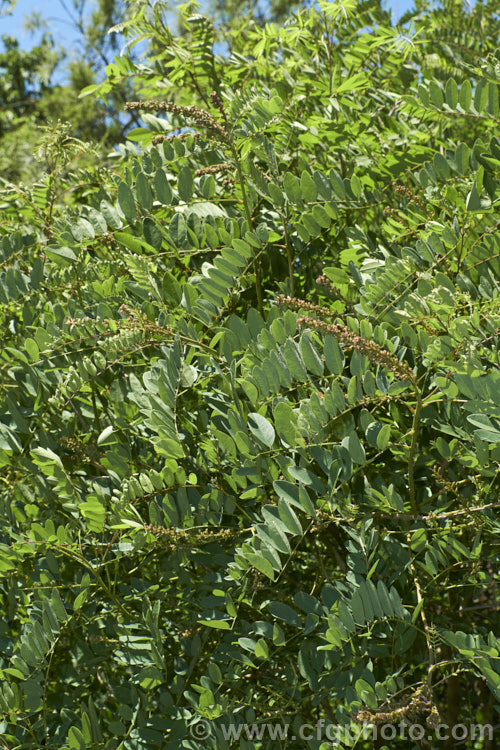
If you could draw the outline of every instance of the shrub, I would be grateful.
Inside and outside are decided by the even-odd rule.
[[[44,180],[29,190],[13,185],[2,190],[0,299],[3,330],[0,430],[1,493],[0,596],[5,613],[1,644],[1,746],[12,748],[327,747],[323,726],[415,722],[431,735],[439,724],[495,724],[500,681],[497,604],[500,432],[498,187],[500,156],[495,6],[490,3],[466,12],[454,2],[419,14],[409,36],[374,2],[321,3],[313,10],[300,9],[283,27],[247,24],[232,29],[229,50],[215,54],[216,33],[209,20],[186,9],[185,32],[174,38],[157,18],[140,10],[129,25],[130,33],[149,38],[150,55],[142,66],[119,58],[96,96],[132,74],[144,98],[127,106],[142,113],[143,127],[133,130],[114,167],[76,166],[89,147],[62,125],[48,131],[38,153],[48,167]],[[289,737],[247,735],[243,723],[289,727]],[[397,735],[390,746],[408,748],[408,739]],[[371,738],[356,740],[357,748],[374,747]]]

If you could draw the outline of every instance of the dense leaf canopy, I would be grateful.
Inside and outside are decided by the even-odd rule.
[[[138,97],[125,108],[141,117],[112,166],[88,158],[94,149],[66,124],[47,129],[37,151],[47,170],[31,188],[9,182],[0,192],[0,350],[0,599],[4,613],[0,643],[0,748],[35,748],[327,748],[329,739],[315,727],[411,722],[425,727],[425,739],[394,737],[389,746],[425,748],[438,725],[496,724],[500,684],[498,620],[500,413],[499,397],[500,183],[498,2],[476,3],[472,11],[453,0],[431,10],[423,2],[396,28],[376,1],[319,2],[314,9],[300,9],[282,25],[236,20],[220,31],[190,3],[184,7],[182,33],[172,34],[159,7],[140,4],[116,31],[149,46],[144,61],[123,55],[107,66],[107,80],[82,92],[94,104],[131,80]],[[289,739],[245,734],[244,724],[289,726]],[[383,747],[385,742],[357,738],[338,746]],[[462,747],[488,748],[492,744],[466,736]]]

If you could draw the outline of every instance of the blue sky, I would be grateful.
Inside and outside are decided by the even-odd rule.
[[[10,14],[0,16],[0,35],[7,34],[18,38],[24,47],[31,47],[36,39],[36,35],[26,32],[23,27],[23,22],[26,15],[30,15],[34,12],[38,12],[46,19],[52,18],[65,19],[66,15],[63,8],[58,0],[49,0],[45,2],[40,2],[40,0],[18,0]],[[50,21],[53,27],[52,30],[55,36],[60,39],[63,46],[75,39],[75,36],[68,25],[54,21]]]
[[[42,3],[38,0],[17,0],[11,15],[0,15],[0,35],[7,34],[18,38],[23,47],[29,48],[36,44],[41,35],[24,30],[23,21],[26,16],[38,11],[49,23],[49,29],[61,44],[68,49],[75,43],[76,35],[67,22],[67,16],[59,0],[46,0]],[[385,0],[386,5],[391,8],[395,21],[413,5],[413,0]],[[69,8],[73,4],[69,1]]]

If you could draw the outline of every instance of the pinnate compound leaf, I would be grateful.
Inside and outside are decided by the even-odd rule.
[[[275,617],[284,621],[288,624],[298,628],[302,626],[301,620],[297,613],[288,605],[279,601],[271,601],[267,606],[268,611]]]
[[[78,259],[72,248],[49,245],[45,249],[45,255],[59,265],[68,266]]]
[[[300,183],[298,179],[295,175],[290,172],[286,172],[283,181],[283,186],[287,197],[291,204],[297,204],[302,202],[302,195]]]
[[[213,620],[199,619],[198,623],[207,627],[220,630],[230,630],[231,628],[230,622],[226,620]]]
[[[466,205],[466,211],[473,212],[481,210],[481,203],[479,194],[477,188],[476,183],[474,183],[471,190],[467,196]]]
[[[274,443],[275,437],[275,431],[273,426],[266,418],[259,414],[252,411],[248,416],[248,426],[253,435],[268,448],[271,448]]]
[[[173,194],[165,173],[163,169],[159,168],[156,173],[154,182],[157,200],[166,205],[171,205],[173,198]]]
[[[279,437],[286,441],[290,445],[294,445],[296,437],[296,431],[294,425],[296,421],[296,417],[293,409],[290,404],[284,401],[279,401],[274,408],[274,412],[273,413],[275,426]]]
[[[194,187],[194,183],[192,173],[188,166],[183,166],[179,173],[178,180],[178,190],[180,199],[188,203],[191,199],[193,195]]]
[[[285,502],[293,505],[303,511],[310,516],[314,516],[315,514],[314,506],[305,487],[282,480],[275,480],[273,485],[276,492]]]
[[[133,194],[131,189],[125,181],[121,181],[118,186],[118,204],[126,219],[133,222],[137,217],[137,210]]]

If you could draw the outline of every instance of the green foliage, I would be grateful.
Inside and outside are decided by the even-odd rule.
[[[47,131],[39,151],[48,172],[31,190],[12,186],[1,193],[0,292],[2,327],[0,433],[0,598],[5,612],[0,647],[1,744],[10,748],[279,748],[281,739],[226,739],[222,727],[254,722],[300,724],[414,721],[426,726],[426,736],[440,723],[495,724],[500,682],[497,602],[500,436],[498,327],[500,319],[498,77],[489,25],[495,30],[496,4],[467,13],[454,4],[419,14],[412,38],[404,38],[376,2],[319,3],[317,9],[300,9],[283,27],[246,24],[231,29],[232,55],[215,55],[213,24],[186,6],[183,33],[175,37],[142,5],[123,28],[133,39],[149,39],[149,55],[140,66],[123,56],[108,69],[109,80],[86,94],[107,94],[131,76],[142,98],[126,106],[142,118],[112,170],[86,163],[91,148],[61,125]],[[439,41],[454,24],[474,40],[479,16],[484,45]],[[286,741],[286,747],[326,748],[317,738]],[[201,718],[210,722],[210,736],[200,739],[191,729]],[[408,740],[395,738],[390,745],[406,749]],[[374,743],[358,738],[355,747],[368,749]]]

